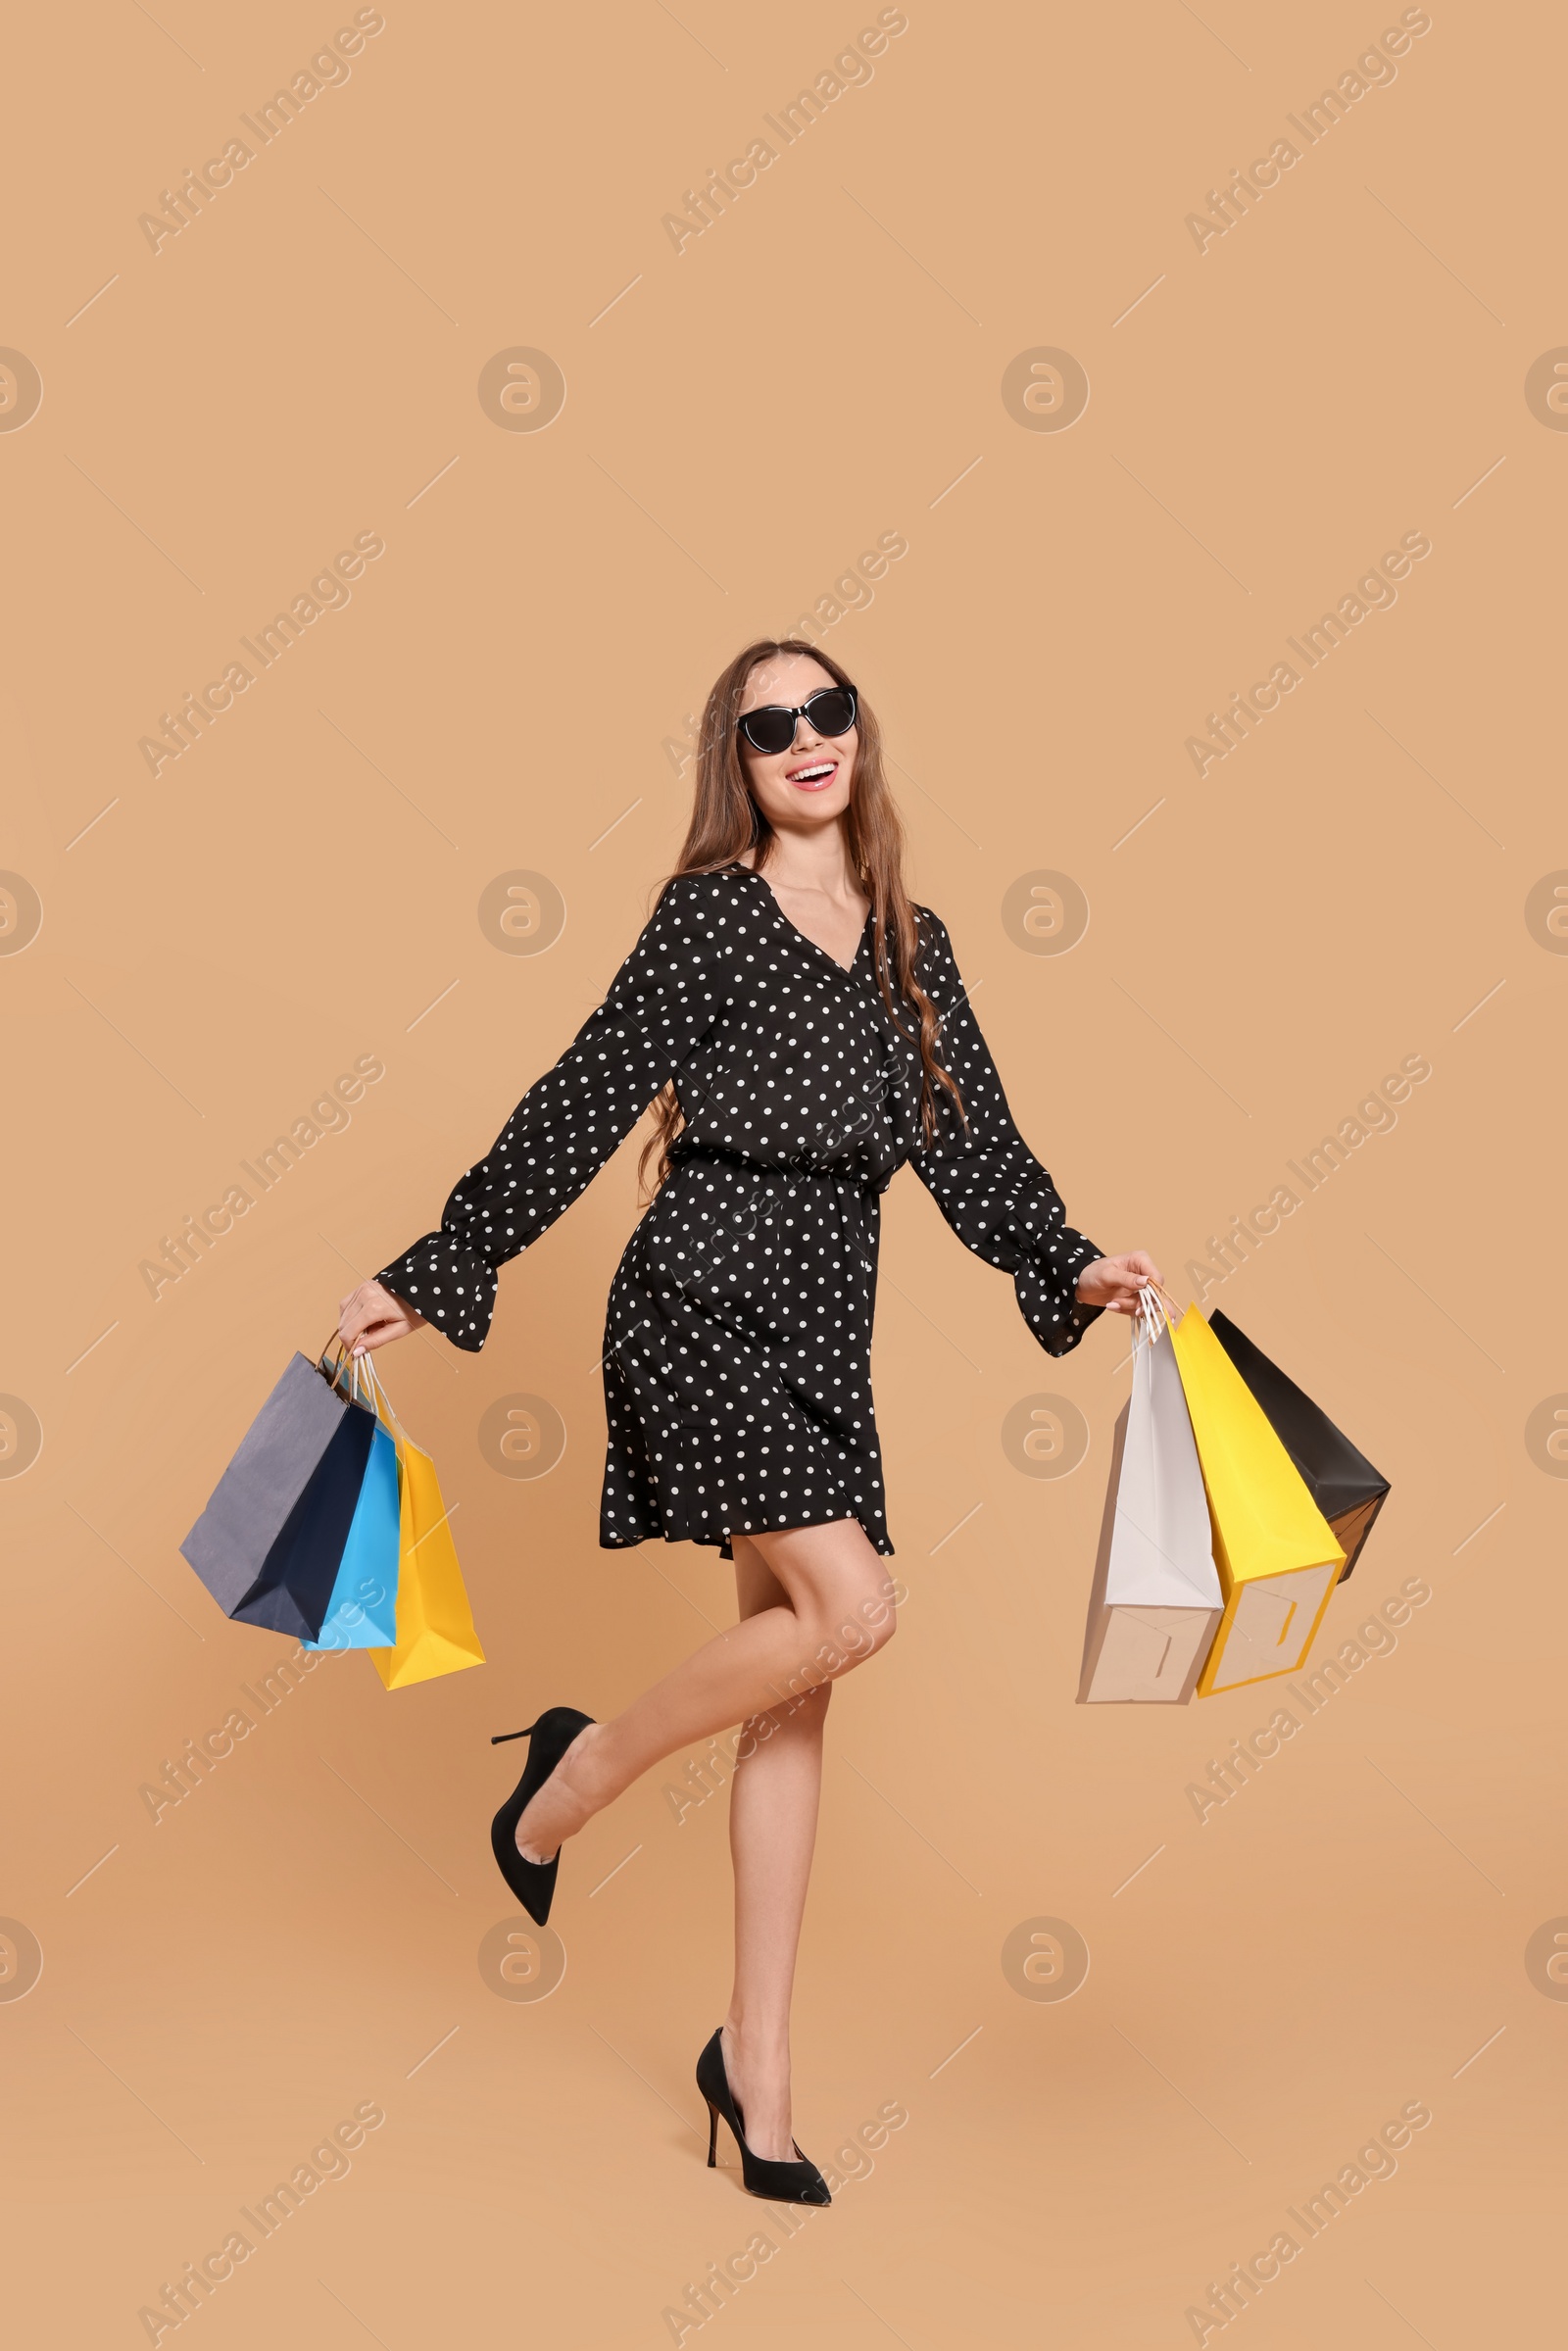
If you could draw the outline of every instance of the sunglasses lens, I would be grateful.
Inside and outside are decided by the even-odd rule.
[[[844,688],[821,690],[808,701],[805,715],[816,733],[835,738],[849,731],[855,723],[856,705],[853,693]]]
[[[788,750],[794,741],[796,722],[794,711],[777,707],[765,707],[747,713],[741,721],[741,728],[747,740],[760,752],[767,756],[775,756]]]

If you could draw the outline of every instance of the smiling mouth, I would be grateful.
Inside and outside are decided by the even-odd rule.
[[[817,761],[788,772],[786,780],[797,787],[808,789],[819,789],[833,780],[837,770],[838,761]]]

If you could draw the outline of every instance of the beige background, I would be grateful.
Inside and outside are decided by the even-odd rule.
[[[728,1570],[687,1546],[597,1549],[603,1298],[635,1213],[634,1144],[504,1285],[482,1356],[420,1341],[386,1362],[396,1400],[439,1463],[490,1664],[389,1697],[363,1657],[326,1663],[156,1826],[139,1792],[288,1647],[218,1617],[176,1548],[288,1351],[322,1340],[344,1289],[413,1240],[603,993],[682,836],[686,717],[737,645],[807,611],[884,531],[909,550],[827,638],[881,714],[898,761],[914,889],[947,917],[1020,1121],[1086,1231],[1181,1270],[1410,1053],[1433,1075],[1243,1269],[1210,1294],[1360,1441],[1395,1490],[1317,1656],[1413,1576],[1432,1598],[1251,1783],[1200,1826],[1187,1791],[1275,1702],[1257,1690],[1167,1711],[1073,1704],[1110,1430],[1129,1377],[1116,1329],[1055,1365],[907,1175],[891,1192],[876,1364],[905,1621],[895,1649],[840,1691],[797,2010],[797,2129],[821,2163],[891,2100],[908,2123],[702,2330],[738,2344],[1153,2346],[1410,2100],[1434,2120],[1248,2311],[1252,2348],[1521,2340],[1553,2301],[1565,2009],[1529,1938],[1568,1910],[1560,1849],[1563,1467],[1525,1429],[1567,1386],[1555,1251],[1564,960],[1529,894],[1567,864],[1552,687],[1563,441],[1524,378],[1559,343],[1562,27],[1549,13],[1452,6],[1233,229],[1200,252],[1184,219],[1394,24],[1371,7],[969,11],[935,0],[713,225],[676,254],[661,220],[876,18],[832,6],[441,10],[401,0],[333,86],[155,255],[137,222],[331,36],[331,10],[159,4],[36,16],[14,35],[7,344],[39,369],[43,406],[0,444],[9,520],[4,867],[27,880],[3,945],[9,1269],[0,1388],[38,1417],[42,1453],[1,1484],[10,1837],[0,1909],[38,1938],[43,1976],[1,2013],[17,2339],[105,2348],[361,2103],[387,2120],[200,2312],[208,2346],[671,2341],[664,2312],[769,2219],[704,2167],[691,2067],[727,1997],[723,1793],[677,1818],[656,1772],[570,1850],[557,1915],[567,1973],[545,2001],[503,2000],[478,1948],[512,1921],[484,1833],[510,1770],[485,1741],[554,1700],[612,1711],[731,1611]],[[1433,552],[1241,748],[1199,778],[1183,743],[1410,530]],[[364,530],[386,552],[197,745],[151,776],[137,742]],[[156,1303],[137,1267],[363,1053],[386,1067],[353,1113]],[[567,921],[548,955],[500,953],[475,911],[492,880],[522,868],[554,882]],[[567,398],[546,432],[503,431],[476,396],[486,363],[520,346],[550,355]],[[1004,369],[1044,346],[1087,370],[1089,407],[1068,431],[1025,430],[1001,397]],[[1042,869],[1072,877],[1091,914],[1070,954],[1025,953],[1002,916],[1008,889]],[[487,1407],[537,1396],[567,1432],[550,1475],[502,1477],[478,1445]],[[1077,1406],[1089,1451],[1063,1478],[1021,1475],[1003,1423],[1038,1396]],[[1009,1935],[1063,1920],[1091,1955],[1070,2000],[1023,1998]]]

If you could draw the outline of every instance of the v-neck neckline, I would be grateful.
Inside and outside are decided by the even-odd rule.
[[[855,953],[847,965],[818,942],[811,939],[789,917],[764,874],[755,867],[748,867],[736,860],[737,869],[760,883],[766,892],[778,921],[808,948],[825,958],[843,976],[852,977],[864,950],[866,938],[874,917],[874,906],[869,906]]]

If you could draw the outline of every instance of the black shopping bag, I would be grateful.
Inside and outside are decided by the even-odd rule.
[[[1284,1445],[1347,1555],[1339,1582],[1348,1577],[1391,1485],[1307,1395],[1292,1382],[1222,1311],[1214,1309],[1208,1325]]]
[[[315,1641],[325,1616],[365,1475],[376,1425],[374,1413],[337,1389],[326,1371],[296,1353],[263,1407],[180,1549],[227,1617]]]

